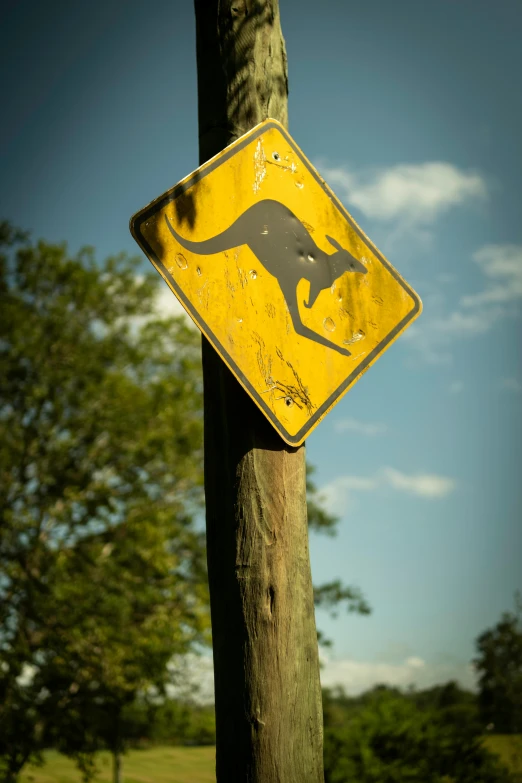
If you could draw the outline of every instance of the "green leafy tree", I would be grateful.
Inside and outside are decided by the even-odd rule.
[[[444,710],[417,707],[414,700],[393,689],[378,687],[361,701],[357,708],[345,712],[342,708],[335,710],[335,699],[327,699],[328,710],[325,715],[325,783],[443,783],[514,783],[514,779],[497,758],[486,750],[476,721]]]
[[[38,655],[45,657],[35,682],[48,696],[41,705],[40,713],[48,716],[46,741],[76,758],[81,767],[91,752],[107,746],[114,755],[115,780],[118,780],[122,754],[127,744],[126,709],[140,692],[149,691],[161,695],[169,678],[168,664],[173,654],[186,652],[195,640],[203,641],[206,624],[206,604],[196,595],[202,588],[202,579],[192,580],[179,571],[183,561],[197,557],[198,542],[184,531],[175,530],[168,518],[151,525],[139,515],[131,520],[123,520],[113,531],[84,539],[69,551],[63,552],[57,564],[59,575],[49,575],[53,584],[59,586],[53,607],[59,622],[53,633],[48,633]]]
[[[0,291],[1,295],[0,370],[2,389],[0,400],[0,687],[5,698],[0,709],[0,725],[20,725],[20,738],[1,749],[12,779],[32,752],[17,747],[24,744],[38,749],[38,722],[44,714],[50,727],[57,720],[62,741],[79,759],[103,737],[119,757],[119,713],[141,688],[161,687],[167,675],[166,663],[174,653],[184,653],[196,641],[208,640],[208,599],[205,579],[204,536],[194,521],[202,505],[202,407],[199,339],[183,320],[152,318],[159,281],[138,271],[138,262],[122,254],[99,265],[89,248],[72,258],[64,247],[40,242],[33,246],[6,224],[1,226]],[[20,701],[20,678],[30,672],[40,693],[47,693],[32,731],[13,719],[15,705]],[[89,719],[103,715],[107,726]]]
[[[477,733],[483,729],[479,719],[477,694],[464,689],[455,681],[450,681],[421,691],[413,690],[408,692],[407,697],[413,701],[416,706],[423,710],[434,710],[442,718],[452,723],[462,723],[475,726]]]
[[[192,700],[181,700],[169,698],[155,704],[146,703],[143,699],[137,701],[127,713],[127,729],[129,736],[129,740],[135,743],[146,739],[149,743],[173,745],[215,745],[215,717],[213,705],[198,704]],[[133,726],[130,718],[135,715],[135,722]]]
[[[504,613],[499,621],[494,627],[483,632],[476,640],[477,656],[474,661],[479,677],[479,701],[482,718],[485,724],[493,724],[495,732],[515,734],[522,732],[522,599],[518,593],[515,599],[515,611]]]
[[[7,677],[8,673],[5,669],[0,672],[0,781],[7,783],[15,783],[20,770],[26,763],[41,764],[43,760],[41,752],[43,727],[38,709],[39,695],[38,689],[29,683],[20,682],[15,678]]]
[[[154,273],[144,275],[139,261],[122,254],[98,263],[89,247],[71,257],[65,245],[31,244],[25,235],[5,223],[0,224],[0,375],[3,381],[0,393],[0,696],[0,758],[12,781],[27,760],[36,758],[43,743],[51,741],[76,758],[87,777],[92,771],[92,752],[104,744],[115,754],[115,773],[118,778],[125,737],[125,716],[137,695],[152,690],[159,695],[168,678],[168,658],[209,639],[205,554],[202,527],[202,389],[199,335],[182,319],[161,319],[154,310],[160,281]],[[369,610],[360,592],[337,581],[316,588],[316,602],[332,610],[343,600],[352,612]],[[327,514],[309,475],[309,521],[312,529],[333,534],[338,520]]]

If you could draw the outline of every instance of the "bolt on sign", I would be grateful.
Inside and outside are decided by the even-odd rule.
[[[130,232],[196,324],[286,443],[298,446],[347,391],[422,311],[419,297],[364,234],[280,123],[270,119],[258,125],[132,217]]]

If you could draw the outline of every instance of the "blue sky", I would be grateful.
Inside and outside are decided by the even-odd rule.
[[[379,360],[307,440],[308,459],[317,466],[317,480],[331,509],[341,516],[338,538],[311,537],[313,577],[318,582],[338,577],[362,587],[375,612],[368,618],[341,615],[335,621],[318,612],[318,624],[334,641],[322,672],[324,683],[342,682],[352,693],[378,681],[426,684],[455,677],[470,685],[474,638],[511,606],[522,574],[522,376],[520,307],[522,298],[522,152],[522,112],[517,74],[522,73],[521,6],[516,0],[459,0],[339,1],[279,0],[288,54],[290,132],[369,236],[423,298],[424,314]],[[161,0],[146,8],[136,0],[82,3],[18,1],[4,3],[0,53],[4,107],[0,136],[0,214],[50,241],[66,240],[73,251],[92,243],[101,257],[122,249],[138,252],[127,228],[130,215],[197,167],[196,70],[192,3]],[[166,290],[160,306],[174,306]]]

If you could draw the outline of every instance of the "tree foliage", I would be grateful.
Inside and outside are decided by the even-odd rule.
[[[515,611],[505,613],[493,628],[485,630],[476,640],[477,656],[474,662],[479,678],[479,701],[484,724],[493,724],[496,732],[513,734],[522,732],[522,598],[518,593],[515,599]]]
[[[514,779],[494,755],[490,754],[484,747],[479,725],[471,712],[454,709],[465,700],[448,698],[444,707],[433,693],[420,700],[425,706],[420,706],[415,697],[403,694],[394,689],[378,687],[353,704],[346,698],[340,700],[328,694],[325,700],[325,783],[454,783],[514,783]]]
[[[202,384],[199,335],[182,318],[162,319],[156,310],[159,277],[143,272],[139,261],[122,254],[98,262],[91,247],[71,256],[65,245],[30,242],[28,236],[4,223],[0,225],[0,378],[0,687],[0,754],[6,779],[14,779],[26,760],[37,758],[42,745],[50,742],[76,758],[87,777],[91,771],[91,752],[104,745],[118,755],[124,747],[124,718],[140,693],[161,693],[169,676],[167,664],[171,657],[209,640],[208,596],[203,526]],[[316,602],[332,610],[343,600],[353,612],[368,610],[360,592],[336,582],[316,588]],[[326,512],[308,469],[308,489],[310,529],[334,534],[337,520]]]
[[[214,705],[210,704],[200,704],[190,699],[179,699],[167,698],[158,702],[152,702],[146,699],[139,698],[125,708],[122,716],[126,740],[130,746],[144,748],[153,745],[184,746],[197,745],[195,746],[216,745]]]
[[[182,319],[163,320],[153,316],[158,282],[138,271],[138,262],[122,254],[98,264],[90,248],[71,258],[65,247],[40,242],[33,246],[4,224],[0,233],[4,247],[1,257],[0,408],[0,685],[4,697],[0,720],[9,724],[20,696],[20,678],[31,676],[39,697],[39,719],[59,727],[60,740],[78,755],[95,743],[93,735],[116,734],[117,715],[139,690],[164,683],[168,659],[208,636],[208,598],[205,577],[204,536],[194,521],[202,505],[202,399],[199,339]],[[38,744],[41,727],[37,722],[19,738],[23,753],[12,740],[1,750],[13,775]],[[87,719],[96,711],[112,716],[105,734]]]

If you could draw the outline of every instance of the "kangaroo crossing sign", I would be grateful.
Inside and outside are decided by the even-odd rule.
[[[131,233],[186,310],[257,405],[288,444],[299,445],[341,397],[421,312],[420,298],[371,243],[282,126],[272,119],[261,123],[131,218]]]

